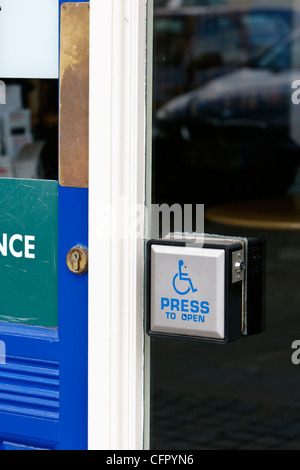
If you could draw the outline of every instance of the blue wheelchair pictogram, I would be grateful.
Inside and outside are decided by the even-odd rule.
[[[190,291],[195,292],[198,290],[194,288],[192,281],[188,274],[183,272],[184,264],[183,260],[178,261],[178,273],[176,273],[173,279],[173,287],[176,292],[180,295],[185,295],[189,293]],[[187,288],[187,284],[188,282],[188,286]]]

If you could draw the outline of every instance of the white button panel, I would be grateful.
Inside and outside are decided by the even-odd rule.
[[[157,333],[225,340],[225,253],[223,249],[197,248],[185,246],[159,245],[151,245],[151,299],[150,332]]]

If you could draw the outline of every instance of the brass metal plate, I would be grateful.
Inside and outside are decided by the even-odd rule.
[[[89,3],[81,3],[64,3],[61,7],[60,57],[60,92],[59,115],[59,182],[61,186],[88,188],[88,153],[89,147],[88,143],[89,125]]]

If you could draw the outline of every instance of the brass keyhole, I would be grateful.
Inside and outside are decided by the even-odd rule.
[[[79,271],[79,265],[80,255],[78,251],[74,251],[71,256],[71,259],[73,270],[74,271],[76,272]]]
[[[88,250],[85,246],[81,245],[76,245],[78,246],[73,247],[68,253],[66,261],[69,269],[72,273],[77,274],[86,274],[88,270]]]

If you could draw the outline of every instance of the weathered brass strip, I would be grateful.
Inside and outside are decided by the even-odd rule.
[[[61,7],[60,57],[59,132],[59,182],[61,186],[88,188],[88,153],[89,147],[88,143],[89,127],[89,3],[64,3]]]

